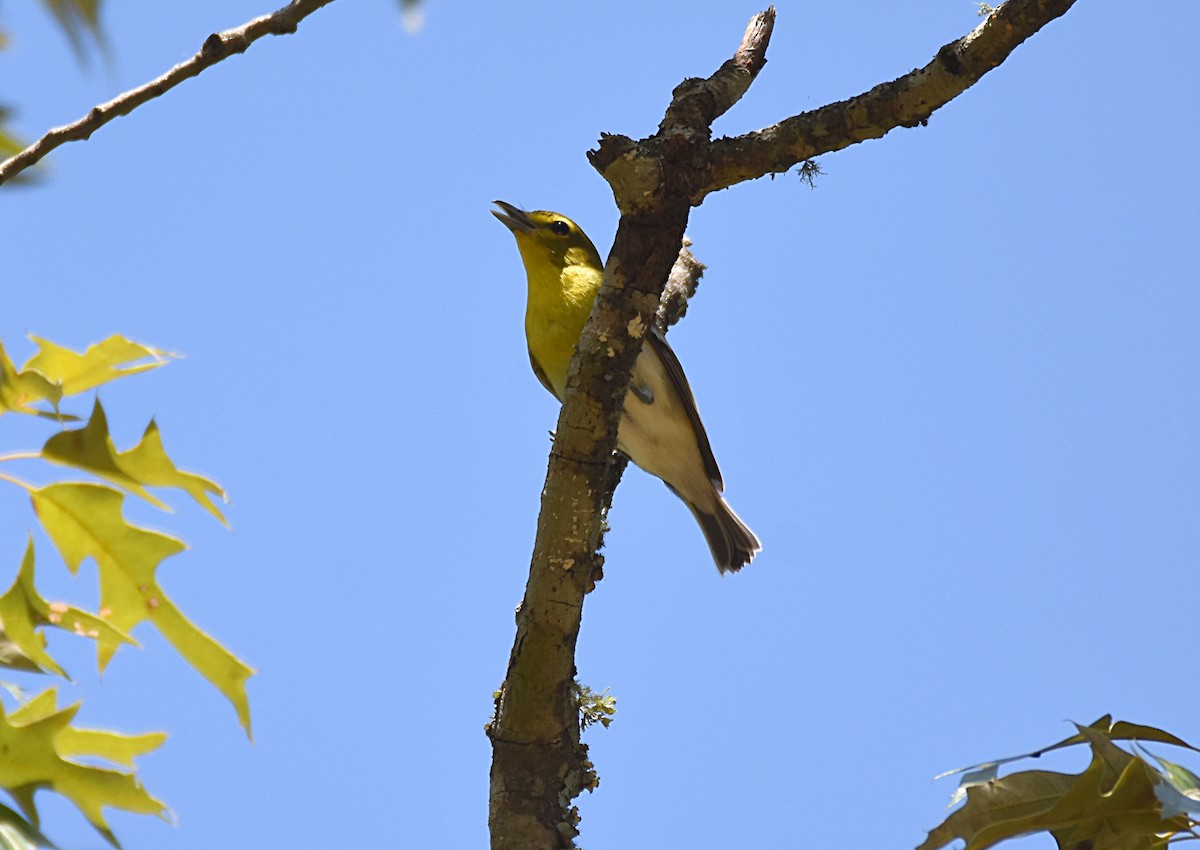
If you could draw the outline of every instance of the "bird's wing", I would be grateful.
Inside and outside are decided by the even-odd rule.
[[[645,340],[643,354],[651,354],[659,361],[690,421],[704,465],[705,473],[718,492],[722,492],[724,488],[721,474],[713,453],[704,427],[699,415],[695,400],[679,360],[669,346],[663,334],[656,326],[652,326]],[[641,398],[646,389],[640,387],[637,395]]]
[[[556,393],[548,379],[545,372],[533,354],[532,350],[528,351],[532,369],[535,375],[546,389],[557,398],[557,393]]]

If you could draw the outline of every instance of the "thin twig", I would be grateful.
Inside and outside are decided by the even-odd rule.
[[[98,129],[118,116],[127,115],[139,106],[163,94],[188,79],[234,54],[245,52],[253,42],[266,35],[281,35],[295,32],[300,21],[333,0],[295,0],[274,12],[255,19],[239,27],[210,35],[204,42],[199,52],[155,79],[93,108],[83,117],[73,123],[52,129],[24,150],[0,164],[0,185],[41,160],[51,151],[69,141],[86,140]]]

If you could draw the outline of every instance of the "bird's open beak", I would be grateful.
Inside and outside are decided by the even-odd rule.
[[[502,212],[491,210],[492,214],[515,234],[528,233],[533,231],[536,226],[529,218],[526,212],[515,206],[503,201],[495,200],[494,204],[502,209]]]

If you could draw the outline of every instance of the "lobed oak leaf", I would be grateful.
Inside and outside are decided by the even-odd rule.
[[[166,817],[167,806],[147,793],[138,779],[131,773],[80,764],[63,757],[58,748],[58,740],[69,727],[78,709],[77,704],[64,709],[41,714],[31,719],[22,719],[18,711],[6,716],[0,706],[0,750],[6,755],[0,762],[0,785],[11,794],[35,828],[39,823],[33,795],[38,789],[50,789],[70,800],[106,840],[115,847],[119,846],[107,824],[102,810],[112,807],[140,814],[149,814]]]
[[[164,450],[160,432],[152,419],[138,444],[123,453],[116,450],[103,407],[97,397],[89,421],[81,428],[62,431],[50,437],[42,448],[42,456],[49,461],[86,470],[139,496],[159,508],[169,510],[168,506],[148,491],[147,487],[173,487],[184,491],[204,509],[226,525],[225,518],[210,498],[210,493],[227,502],[223,489],[213,481],[197,474],[179,470]]]
[[[13,412],[53,418],[58,418],[56,413],[38,409],[32,406],[42,401],[48,401],[57,411],[57,406],[63,395],[62,387],[42,373],[28,365],[18,370],[0,343],[0,413]]]
[[[43,375],[51,382],[61,385],[61,393],[65,396],[75,395],[116,379],[156,368],[166,364],[175,355],[114,335],[90,346],[82,354],[30,334],[30,338],[40,349],[23,365],[25,370],[35,370]]]
[[[0,626],[6,639],[31,667],[4,661],[9,666],[50,672],[65,678],[70,678],[46,650],[44,639],[38,629],[50,626],[81,636],[99,640],[101,636],[117,645],[124,643],[137,644],[132,638],[101,618],[66,603],[51,603],[41,597],[34,584],[34,543],[30,536],[19,572],[12,586],[0,598]]]
[[[1196,823],[1177,809],[1165,809],[1159,789],[1167,780],[1145,760],[1118,747],[1113,740],[1128,740],[1131,733],[1146,734],[1153,739],[1179,741],[1179,746],[1191,747],[1163,730],[1129,724],[1113,724],[1107,716],[1089,726],[1076,725],[1077,735],[1055,744],[1052,749],[1078,742],[1086,743],[1092,750],[1092,760],[1081,774],[1066,774],[1043,771],[1024,771],[1000,778],[983,779],[993,766],[1013,760],[999,760],[966,770],[971,783],[965,790],[966,803],[933,829],[917,850],[937,850],[959,838],[966,843],[966,850],[983,850],[1009,838],[1043,831],[1052,834],[1060,850],[1150,850],[1166,846],[1171,837],[1190,832]]]
[[[1164,813],[1168,817],[1180,814],[1193,813],[1200,814],[1200,777],[1181,765],[1169,761],[1152,753],[1150,754],[1159,764],[1163,770],[1164,781],[1155,787],[1156,796],[1163,805]]]
[[[189,621],[159,587],[156,572],[162,561],[187,547],[176,538],[129,524],[121,514],[125,495],[105,485],[67,482],[30,490],[34,509],[70,571],[76,572],[83,561],[90,558],[97,563],[100,588],[100,604],[105,620],[124,633],[146,620],[151,622],[182,657],[231,702],[245,731],[250,732],[249,706],[244,685],[254,670]],[[102,635],[98,639],[98,662],[103,670],[120,644]]]
[[[156,732],[133,735],[106,730],[87,729],[70,726],[62,731],[56,740],[56,750],[62,757],[83,756],[97,757],[132,768],[134,759],[160,747],[168,737],[165,733]],[[31,699],[9,714],[10,722],[26,724],[48,717],[57,712],[57,689],[50,688]]]

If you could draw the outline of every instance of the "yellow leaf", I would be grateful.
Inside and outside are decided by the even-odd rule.
[[[62,388],[43,374],[27,365],[19,372],[0,343],[0,413],[10,412],[53,417],[53,413],[36,409],[32,405],[42,401],[47,401],[56,408],[63,394]]]
[[[1097,731],[1111,740],[1166,743],[1199,752],[1200,750],[1174,735],[1157,728],[1123,721],[1113,721],[1111,714],[1106,714],[1086,727]],[[1086,739],[1082,731],[1053,744],[1025,754],[998,759],[969,767],[948,771],[934,777],[935,781],[956,774],[964,774],[963,787],[973,784],[968,777],[977,774],[986,778],[995,778],[999,766],[1030,758],[1038,758],[1050,752],[1083,743]]]
[[[158,732],[130,735],[113,731],[68,727],[61,732],[56,740],[56,750],[62,757],[81,756],[99,757],[132,768],[133,759],[159,748],[167,738],[166,733]],[[57,712],[57,690],[51,687],[9,714],[9,720],[14,723],[26,724],[45,718]]]
[[[30,536],[17,578],[9,590],[0,599],[0,625],[8,639],[39,669],[69,678],[65,672],[45,650],[44,641],[37,629],[47,626],[59,628],[74,634],[99,640],[103,634],[105,641],[116,645],[137,642],[101,618],[64,603],[51,603],[41,597],[34,584],[34,544]]]
[[[1103,839],[1110,847],[1126,846],[1130,847],[1149,846],[1138,843],[1152,840],[1158,833],[1175,831],[1163,816],[1160,804],[1154,792],[1154,772],[1147,763],[1116,746],[1100,732],[1079,725],[1080,732],[1094,749],[1092,762],[1074,784],[1045,815],[1046,829],[1053,834],[1061,846],[1071,847]],[[1114,843],[1114,836],[1104,835],[1106,831],[1113,832],[1124,844]]]
[[[9,791],[33,824],[37,825],[37,814],[33,802],[33,791],[40,788],[49,788],[71,800],[99,832],[116,847],[116,841],[104,818],[103,808],[112,807],[140,814],[151,814],[164,817],[167,811],[164,804],[147,793],[137,778],[131,773],[83,765],[63,758],[57,747],[59,738],[68,729],[78,709],[77,705],[25,721],[5,715],[0,705],[0,751],[5,755],[0,761],[0,786]]]
[[[44,672],[41,667],[24,653],[18,645],[8,638],[7,634],[0,628],[0,666],[22,671],[36,673]],[[9,683],[2,683],[0,687],[9,688]],[[0,843],[0,849],[4,845]]]
[[[8,714],[9,721],[16,724],[25,725],[46,718],[58,711],[57,702],[57,688],[50,688],[28,700]]]
[[[124,376],[138,373],[162,366],[175,355],[128,340],[118,335],[114,335],[99,343],[94,344],[81,354],[48,341],[31,335],[30,339],[39,346],[39,351],[23,366],[25,370],[33,369],[45,376],[50,382],[61,384],[61,394],[67,396],[74,395]]]
[[[167,733],[155,732],[132,735],[107,730],[79,729],[72,727],[63,731],[58,740],[58,747],[61,754],[65,757],[81,755],[103,758],[126,767],[133,767],[133,759],[159,748],[167,739]]]
[[[1039,771],[1026,771],[972,785],[966,789],[966,803],[933,830],[917,850],[938,850],[958,838],[966,842],[966,850],[984,850],[1006,839],[1037,832],[1049,832],[1063,850],[1087,847],[1111,850],[1146,850],[1166,846],[1165,837],[1189,831],[1195,824],[1185,815],[1166,815],[1154,787],[1165,780],[1144,760],[1114,745],[1112,728],[1148,730],[1152,727],[1112,726],[1106,718],[1090,727],[1077,725],[1078,739],[1092,747],[1092,761],[1083,773],[1076,775]],[[1168,734],[1154,729],[1161,737]]]
[[[74,573],[85,559],[93,558],[98,566],[102,617],[122,632],[128,632],[136,625],[148,619],[191,666],[231,701],[248,735],[250,730],[249,707],[244,684],[254,671],[186,618],[157,584],[156,570],[162,561],[186,548],[179,539],[128,524],[122,514],[123,494],[106,486],[82,483],[59,483],[30,491],[34,509],[69,569]],[[98,640],[99,662],[103,670],[119,644],[101,635]]]
[[[179,470],[165,452],[158,426],[152,419],[138,444],[125,452],[117,452],[110,434],[105,413],[100,401],[96,399],[90,420],[82,428],[62,431],[49,438],[43,447],[42,456],[49,461],[86,470],[140,496],[157,507],[168,510],[167,506],[147,491],[145,487],[173,487],[183,490],[203,508],[224,524],[226,520],[209,497],[210,492],[225,501],[224,491],[213,481],[197,474]]]
[[[966,805],[949,815],[943,823],[931,831],[918,850],[937,850],[960,838],[973,848],[984,848],[1004,838],[1020,835],[1036,829],[1028,825],[1032,818],[1045,812],[1066,792],[1075,780],[1069,775],[1043,771],[1028,771],[968,788]]]

